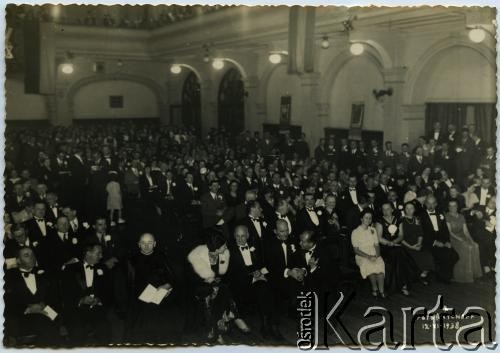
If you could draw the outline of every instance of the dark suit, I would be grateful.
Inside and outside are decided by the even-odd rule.
[[[422,225],[424,238],[423,239],[423,243],[424,247],[430,250],[433,256],[436,267],[437,277],[446,282],[451,280],[455,263],[458,261],[458,255],[453,248],[439,247],[434,244],[435,241],[443,243],[450,243],[450,237],[447,225],[446,220],[443,214],[436,212],[436,217],[438,228],[437,232],[434,228],[431,219],[431,217],[425,209],[420,217]]]
[[[182,213],[189,212],[193,212],[195,206],[191,205],[193,201],[199,201],[199,193],[198,188],[194,185],[189,186],[184,180],[178,182],[174,188],[173,194],[176,206],[178,210]]]
[[[201,196],[201,208],[203,227],[208,228],[215,226],[219,222],[222,217],[226,223],[230,218],[227,212],[221,217],[217,215],[217,211],[226,210],[226,205],[223,198],[221,194],[218,194],[215,199],[210,192],[208,192]]]
[[[430,162],[429,164],[428,158],[422,156],[422,162],[419,162],[416,156],[417,155],[412,155],[409,160],[407,169],[409,174],[412,175],[420,175],[425,168],[426,167],[430,166]]]
[[[49,270],[56,271],[60,271],[63,265],[72,258],[78,258],[80,254],[80,240],[75,236],[69,233],[66,239],[61,239],[57,231],[52,229],[48,232],[46,240],[40,246],[40,262]]]
[[[317,243],[311,251],[311,256],[318,260],[318,266],[313,272],[306,260],[306,255],[308,251],[301,249],[297,250],[294,255],[294,262],[297,267],[306,269],[307,273],[304,284],[307,290],[314,291],[318,294],[332,290],[337,282],[338,268],[332,260],[332,254],[327,249],[327,248]]]
[[[248,228],[249,236],[248,242],[253,246],[258,246],[261,248],[265,239],[270,235],[270,225],[265,221],[262,218],[255,222],[248,216],[242,220],[237,223],[244,225]],[[255,223],[259,223],[261,231],[260,236]]]
[[[15,337],[33,335],[37,335],[35,345],[48,345],[57,344],[59,337],[56,324],[60,315],[53,321],[45,315],[39,314],[23,314],[29,305],[42,303],[49,306],[59,314],[60,308],[57,292],[54,279],[45,272],[39,268],[34,268],[31,272],[34,277],[36,285],[36,291],[34,294],[29,290],[22,273],[19,268],[6,271],[5,278],[5,333],[7,337]]]
[[[309,213],[305,207],[297,212],[296,217],[296,226],[297,230],[296,234],[299,235],[303,232],[307,230],[313,231],[317,236],[321,236],[324,229],[322,214],[323,210],[317,209],[312,210],[316,213],[319,222],[317,225],[313,222]]]
[[[93,269],[93,279],[91,287],[87,285],[84,267],[86,266],[84,262],[79,262],[66,266],[62,274],[62,300],[64,307],[65,320],[68,327],[69,332],[74,344],[96,343],[101,344],[109,341],[109,325],[106,318],[106,313],[111,303],[110,285],[107,270],[102,264],[96,264]],[[93,307],[83,304],[79,304],[81,299],[87,296],[92,296],[101,300],[102,305],[97,305]],[[93,339],[89,341],[87,336],[93,332]]]

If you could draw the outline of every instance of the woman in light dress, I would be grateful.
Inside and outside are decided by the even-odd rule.
[[[375,298],[380,294],[381,298],[385,298],[384,279],[385,281],[385,264],[380,254],[379,240],[375,229],[372,225],[373,215],[373,211],[370,209],[365,209],[361,215],[361,225],[356,228],[352,233],[351,240],[354,251],[356,255],[355,258],[356,263],[360,269],[360,272],[363,279],[368,278],[372,288],[372,294]]]
[[[452,247],[456,250],[459,255],[459,259],[454,268],[454,275],[453,277],[455,281],[465,283],[471,283],[482,275],[481,268],[479,248],[478,244],[473,240],[467,226],[464,215],[460,214],[458,208],[458,204],[456,200],[450,200],[448,204],[448,212],[445,216],[449,230]]]

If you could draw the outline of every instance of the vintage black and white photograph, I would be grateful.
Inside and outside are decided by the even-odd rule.
[[[157,346],[280,346],[298,350],[430,346],[446,349],[454,347],[495,347],[496,230],[497,10],[493,7],[380,7],[207,5],[51,4],[5,4],[4,91],[5,105],[3,279],[3,346],[11,348],[49,348]]]

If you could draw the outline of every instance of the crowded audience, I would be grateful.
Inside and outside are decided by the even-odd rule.
[[[432,286],[434,281],[446,286],[451,282],[494,281],[496,222],[495,147],[484,145],[472,127],[441,126],[437,122],[429,136],[421,136],[416,145],[403,144],[397,148],[389,141],[355,141],[331,135],[321,139],[317,146],[309,146],[307,137],[244,132],[238,135],[214,128],[201,138],[192,131],[149,123],[123,122],[88,126],[12,129],[7,126],[5,156],[5,338],[7,345],[104,345],[114,343],[190,343],[185,336],[196,329],[206,342],[225,344],[231,328],[243,336],[254,335],[266,343],[284,343],[283,320],[296,317],[298,291],[311,290],[320,295],[339,292],[345,280],[356,281],[373,301],[410,296],[413,286]]]

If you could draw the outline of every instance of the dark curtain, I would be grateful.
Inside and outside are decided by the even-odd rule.
[[[474,106],[474,123],[478,134],[481,139],[487,143],[494,143],[496,127],[495,120],[497,114],[495,104],[491,103],[428,103],[426,106],[425,131],[427,136],[431,135],[433,130],[433,126],[435,122],[440,122],[442,128],[445,132],[449,124],[455,125],[458,131],[467,126],[467,106]]]
[[[433,131],[433,127],[436,122],[440,122],[442,130],[446,131],[449,124],[452,124],[456,126],[458,131],[467,123],[466,119],[467,109],[468,104],[458,103],[428,103],[426,106],[426,115],[425,126],[426,136],[431,135]]]
[[[31,20],[26,20],[24,24],[24,42],[25,64],[24,62],[25,74],[24,80],[25,86],[25,93],[30,94],[38,94],[40,89],[40,22],[36,19]]]
[[[475,120],[476,130],[479,136],[488,144],[496,144],[496,124],[497,112],[495,104],[491,103],[480,103],[478,104],[473,104],[474,108],[474,116]]]

